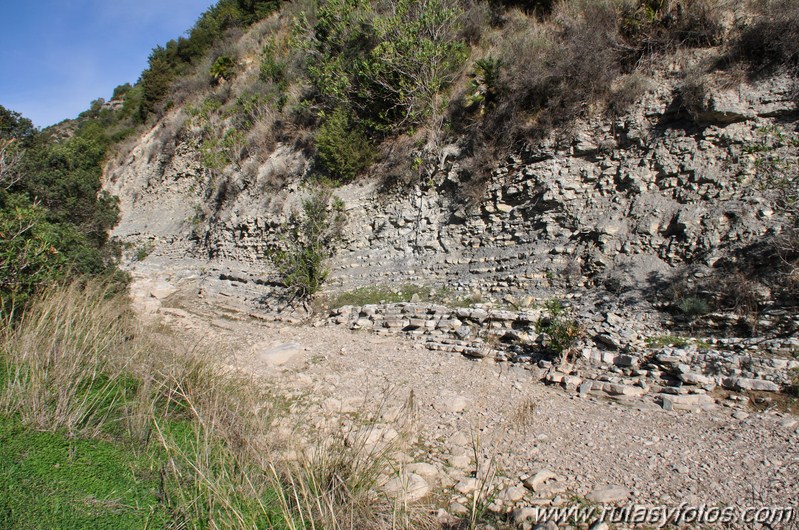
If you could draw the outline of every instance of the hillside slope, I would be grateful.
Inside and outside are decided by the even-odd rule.
[[[437,21],[449,37],[431,41],[452,57],[454,42],[467,46],[470,55],[437,86],[443,110],[420,110],[413,127],[379,113],[367,121],[359,97],[345,92],[338,100],[319,88],[312,61],[333,64],[333,37],[354,39],[339,25],[361,15],[375,27],[387,21],[375,7],[353,12],[340,2],[320,4],[290,3],[243,34],[230,37],[225,57],[235,55],[235,73],[202,88],[202,70],[174,89],[180,94],[191,81],[201,87],[179,96],[153,127],[106,167],[105,189],[120,197],[122,219],[114,232],[147,266],[243,280],[219,284],[249,304],[268,309],[270,299],[286,294],[270,257],[287,243],[287,220],[316,189],[327,188],[343,201],[347,220],[332,257],[326,292],[346,292],[358,287],[412,284],[451,289],[461,298],[495,302],[564,297],[571,289],[596,288],[588,293],[622,295],[621,304],[672,303],[698,298],[714,309],[764,309],[793,301],[782,267],[763,270],[762,261],[779,262],[779,239],[794,223],[778,197],[792,194],[791,168],[796,168],[796,97],[791,55],[769,68],[740,50],[755,30],[764,32],[791,19],[719,5],[675,11],[652,11],[645,28],[637,4],[602,5],[609,20],[590,20],[598,13],[579,3],[559,4],[549,16],[496,5],[489,13],[467,4],[450,4]],[[517,97],[520,69],[538,60],[554,60],[564,53],[578,72],[546,71],[556,89],[529,78],[524,101]],[[359,160],[356,146],[372,148],[371,162],[346,174],[331,153]],[[611,80],[573,77],[595,75],[575,54],[580,51],[614,71]],[[604,42],[592,43],[567,31],[597,29],[590,24],[610,22]],[[349,84],[364,84],[371,74],[340,67]],[[348,103],[347,126],[336,133],[334,113]],[[700,24],[702,40],[688,39],[684,24]],[[421,15],[405,12],[405,18],[427,29],[433,23]],[[537,48],[528,32],[561,45]],[[521,52],[514,64],[507,64],[510,51]],[[743,286],[728,285],[730,277],[742,279]],[[479,34],[466,39],[468,26]],[[488,75],[491,63],[500,73]],[[630,67],[629,53],[639,59]],[[640,46],[652,48],[645,57]]]

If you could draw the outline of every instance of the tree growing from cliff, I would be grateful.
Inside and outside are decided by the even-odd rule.
[[[326,190],[316,192],[302,202],[302,212],[294,211],[284,229],[282,248],[271,250],[269,257],[279,274],[283,284],[292,291],[292,298],[307,299],[317,292],[328,277],[329,271],[325,262],[333,255],[336,242],[340,239],[345,221],[344,202]]]

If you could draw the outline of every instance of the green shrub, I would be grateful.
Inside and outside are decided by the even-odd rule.
[[[356,122],[347,112],[339,108],[326,117],[316,134],[315,141],[318,154],[318,160],[324,172],[334,180],[343,183],[351,181],[369,166],[375,157],[376,153],[371,141],[361,125]]]
[[[458,39],[456,23],[460,9],[441,0],[422,3],[411,0],[391,0],[380,6],[366,0],[330,0],[318,8],[316,23],[312,27],[306,22],[303,28],[307,37],[303,44],[309,57],[305,67],[325,109],[347,108],[372,129],[387,132],[406,129],[421,122],[432,110],[436,97],[452,80],[466,56],[466,45]]]
[[[213,80],[218,83],[224,80],[231,80],[235,75],[238,64],[236,62],[231,56],[224,55],[217,58],[212,65],[209,71],[209,73]]]
[[[65,257],[55,247],[61,243],[57,237],[57,230],[44,220],[45,212],[43,208],[30,205],[0,208],[0,300],[0,321],[4,321],[7,317],[25,306],[28,300],[38,289],[51,284],[63,277],[67,263]]]
[[[469,92],[466,97],[466,107],[470,110],[479,109],[482,113],[488,107],[494,104],[500,92],[501,70],[503,65],[501,60],[491,57],[487,57],[476,61],[469,87]]]
[[[677,305],[677,309],[688,318],[693,319],[708,314],[711,310],[710,306],[707,301],[702,298],[695,296],[689,296],[680,300]]]
[[[345,219],[343,202],[326,191],[319,191],[302,201],[302,213],[294,212],[284,228],[283,248],[273,250],[269,256],[280,276],[284,285],[292,290],[295,296],[304,299],[314,295],[326,280],[329,272],[326,266],[327,259],[332,256],[337,241],[341,235]]]
[[[288,64],[278,56],[278,45],[274,37],[264,45],[261,55],[261,62],[259,72],[259,76],[261,80],[271,82],[284,89],[287,83],[286,75],[288,68]]]
[[[6,138],[0,138],[0,147],[11,145],[13,168],[6,167],[7,175],[0,173],[0,294],[2,300],[0,311],[6,315],[13,309],[21,309],[32,294],[40,288],[62,280],[67,275],[99,275],[113,272],[117,249],[108,243],[108,231],[118,220],[118,199],[101,190],[100,178],[105,155],[112,137],[120,134],[119,121],[105,109],[90,112],[80,118],[73,136],[63,139],[33,129],[23,117],[0,107],[0,118]]]
[[[575,320],[568,317],[569,311],[562,304],[559,300],[552,299],[545,303],[546,314],[537,320],[535,324],[535,328],[537,332],[546,334],[549,340],[549,348],[558,355],[566,356],[585,333],[583,326]]]

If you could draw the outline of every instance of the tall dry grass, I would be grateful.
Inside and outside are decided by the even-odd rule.
[[[391,460],[395,445],[372,443],[374,422],[354,423],[349,432],[315,428],[318,418],[253,377],[223,367],[211,348],[199,349],[168,329],[142,325],[131,311],[125,297],[113,296],[100,284],[72,285],[47,291],[34,302],[15,325],[6,325],[0,340],[0,415],[17,416],[32,429],[63,432],[71,436],[113,439],[136,453],[152,456],[152,473],[158,477],[160,503],[175,528],[242,528],[331,529],[434,528],[435,521],[428,509],[407,504],[379,492],[379,482],[394,470]],[[294,458],[282,457],[292,451]]]

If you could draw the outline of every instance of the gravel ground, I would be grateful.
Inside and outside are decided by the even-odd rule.
[[[664,411],[648,397],[615,401],[600,396],[580,397],[575,393],[542,384],[538,368],[472,361],[456,354],[428,351],[410,340],[331,327],[294,326],[259,321],[244,314],[179,293],[165,298],[164,306],[157,307],[149,293],[153,284],[134,284],[134,296],[149,303],[149,311],[157,311],[167,324],[206,340],[227,344],[227,362],[266,379],[287,393],[303,397],[320,423],[380,408],[383,419],[372,427],[393,433],[398,415],[413,419],[414,432],[398,457],[403,462],[431,464],[411,467],[452,511],[457,512],[475,486],[468,478],[494,470],[492,484],[505,502],[495,502],[491,509],[505,512],[515,506],[563,504],[609,486],[619,486],[629,494],[625,502],[658,505],[786,506],[796,504],[799,493],[799,425],[796,418],[780,412],[745,410],[739,405],[698,412]],[[543,469],[553,474],[533,491],[522,484]],[[413,407],[402,408],[412,396]]]

